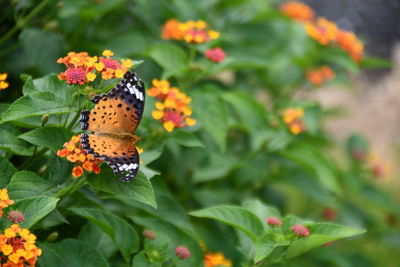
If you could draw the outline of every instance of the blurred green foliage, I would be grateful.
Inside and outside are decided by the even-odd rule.
[[[222,252],[238,266],[293,266],[395,266],[400,259],[397,252],[400,247],[399,213],[398,204],[389,193],[377,185],[367,157],[370,149],[366,140],[358,134],[349,138],[347,145],[336,143],[322,125],[330,115],[319,103],[295,97],[296,91],[316,89],[306,80],[306,70],[322,65],[329,65],[337,73],[332,83],[351,85],[348,74],[355,74],[363,67],[388,66],[386,61],[366,58],[359,66],[341,49],[319,45],[308,37],[301,25],[281,15],[277,9],[279,1],[241,0],[151,0],[127,0],[55,1],[14,0],[0,2],[0,8],[5,11],[0,18],[0,72],[9,74],[10,87],[0,93],[0,185],[7,188],[16,203],[11,209],[21,210],[27,219],[21,226],[28,227],[38,235],[39,245],[44,251],[38,262],[40,266],[162,266],[165,262],[174,264],[174,248],[182,244],[191,250],[191,258],[177,262],[177,266],[202,266],[204,250]],[[69,51],[85,51],[98,56],[104,49],[111,49],[117,56],[144,61],[135,70],[150,89],[152,79],[167,79],[192,98],[193,117],[197,119],[197,125],[166,133],[151,116],[155,100],[147,97],[144,116],[137,133],[141,138],[139,146],[144,149],[139,176],[129,184],[119,182],[108,166],[103,165],[100,175],[90,174],[71,183],[70,175],[73,164],[54,155],[72,135],[81,132],[75,116],[80,110],[78,98],[84,104],[89,98],[75,86],[65,84],[54,75],[64,70],[57,60]],[[221,38],[211,43],[194,45],[160,39],[161,27],[171,17],[182,21],[202,19],[221,33]],[[288,107],[300,107],[306,112],[303,118],[306,131],[298,135],[292,134],[282,119],[282,112]],[[207,48],[221,46],[228,57],[219,65],[206,60],[203,55]],[[289,228],[298,223],[307,226],[312,234],[305,238],[296,237]],[[266,216],[282,217],[283,227],[273,228],[265,223]],[[146,240],[141,233],[145,228],[156,232],[156,240]],[[356,234],[354,238],[338,241],[327,247],[321,245]],[[43,124],[43,116],[48,116],[48,121]],[[9,225],[3,218],[3,228]]]

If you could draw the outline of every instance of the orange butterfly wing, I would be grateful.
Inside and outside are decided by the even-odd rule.
[[[127,173],[122,179],[122,181],[129,181],[133,179],[136,175],[138,171],[140,161],[138,152],[134,143],[129,139],[116,138],[109,136],[105,135],[81,134],[81,140],[82,148],[86,150],[91,154],[98,158],[102,159],[113,169],[114,173],[118,175],[122,173],[127,172]]]
[[[143,114],[145,97],[144,84],[134,73],[127,72],[119,83],[106,94],[95,96],[90,100],[96,104],[92,111],[84,110],[81,113],[81,117],[80,121],[82,130],[89,130],[95,134],[81,134],[81,141],[82,147],[91,154],[106,161],[108,165],[112,168],[115,174],[120,174],[123,172],[128,172],[122,180],[129,181],[133,179],[138,171],[139,163],[139,156],[132,135],[139,123]]]

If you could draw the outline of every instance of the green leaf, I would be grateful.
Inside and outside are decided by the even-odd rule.
[[[83,208],[70,208],[71,211],[85,218],[94,223],[103,230],[102,231],[112,238],[121,252],[125,260],[129,262],[130,255],[134,253],[139,250],[140,243],[138,234],[135,230],[129,223],[122,219],[110,213],[109,213],[95,209]]]
[[[110,168],[102,169],[102,171],[99,175],[91,174],[88,175],[88,181],[91,186],[96,189],[102,191],[118,195],[122,195],[129,198],[136,200],[156,208],[157,204],[155,198],[153,188],[150,181],[147,178],[146,180],[140,172],[137,176],[133,181],[128,183],[122,182],[115,176]]]
[[[17,137],[35,145],[48,148],[54,151],[61,149],[64,143],[70,139],[73,134],[71,131],[64,128],[50,127],[41,127],[25,133]]]
[[[16,120],[28,117],[43,115],[48,114],[54,114],[67,113],[75,110],[70,106],[61,98],[57,97],[53,94],[48,92],[40,92],[21,97],[11,104],[8,109],[4,113],[0,124],[7,121]]]
[[[298,256],[312,249],[320,246],[329,242],[336,241],[336,240],[361,234],[365,232],[364,230],[361,230],[339,225],[326,223],[316,223],[314,224],[306,225],[310,231],[310,235],[304,238],[300,238],[294,241],[288,248],[287,253],[287,257],[290,259]]]
[[[170,239],[169,246],[169,255],[175,255],[175,246],[185,246],[191,251],[191,256],[187,259],[180,261],[177,266],[180,267],[184,267],[203,266],[203,253],[199,245],[199,240],[194,238],[195,236],[184,231],[180,228],[168,222],[161,220],[157,218],[147,217],[143,217],[139,215],[132,215],[128,216],[133,222],[153,231],[156,233],[156,238],[159,233],[166,235]]]
[[[374,57],[363,57],[360,63],[360,67],[365,69],[382,68],[389,68],[393,67],[393,64],[388,60],[382,58]]]
[[[33,154],[33,147],[29,147],[29,145],[24,141],[16,137],[20,134],[20,133],[19,129],[13,125],[8,123],[6,124],[0,125],[0,150],[3,150],[11,152],[20,155],[28,156]]]
[[[23,171],[18,172],[13,175],[9,184],[7,187],[9,192],[10,198],[14,200],[18,200],[25,199],[36,196],[40,195],[45,192],[52,188],[50,184],[43,178],[35,173],[28,171]]]
[[[55,59],[59,58],[62,54],[63,50],[63,42],[61,38],[56,34],[50,31],[45,31],[35,28],[24,28],[19,37],[23,47],[26,57],[25,59],[32,65],[38,66],[42,73],[60,72],[62,69],[61,65],[57,63]]]
[[[59,200],[58,198],[43,196],[36,196],[38,197],[28,198],[17,202],[12,206],[12,210],[16,210],[21,211],[24,215],[26,219],[22,222],[20,224],[21,227],[28,228],[32,227],[36,223],[56,208],[56,205]]]
[[[193,99],[193,116],[198,119],[200,125],[212,136],[214,140],[222,151],[226,151],[226,139],[229,126],[228,123],[228,111],[226,106],[224,102],[221,97],[220,93],[218,89],[214,87],[209,86],[207,87],[200,88],[192,95]],[[205,111],[204,107],[207,107],[207,110]]]
[[[331,163],[326,159],[321,150],[317,147],[307,143],[296,143],[289,147],[284,151],[281,152],[283,156],[288,158],[292,160],[307,170],[314,174],[314,175],[323,186],[332,191],[338,194],[342,192],[338,179],[337,174]]]
[[[179,144],[183,146],[190,147],[204,147],[204,146],[200,140],[198,139],[194,133],[189,133],[189,132],[177,129],[170,135],[170,139]]]
[[[79,236],[79,240],[84,241],[89,247],[94,248],[99,252],[107,259],[111,256],[117,251],[117,247],[115,245],[113,240],[98,227],[94,223],[90,222],[81,228]]]
[[[288,246],[290,243],[289,241],[281,240],[279,241],[276,234],[270,233],[268,233],[264,235],[256,242],[255,247],[255,256],[254,261],[257,262],[269,256],[273,251],[276,247],[284,246]]]
[[[0,157],[0,188],[3,188],[7,186],[10,181],[11,177],[17,172],[17,170],[6,158]]]
[[[39,243],[39,247],[43,249],[43,254],[38,259],[38,264],[41,266],[49,266],[68,267],[72,266],[77,267],[108,267],[109,265],[105,259],[94,248],[89,246],[81,241],[70,239],[66,239],[62,241],[57,243]]]
[[[217,220],[230,225],[236,228],[241,230],[249,236],[252,240],[256,241],[264,232],[264,227],[262,223],[255,214],[243,208],[234,206],[220,205],[222,206],[216,206],[197,211],[190,212],[189,214],[196,217],[209,218]]]
[[[259,103],[255,100],[253,96],[248,93],[244,91],[234,91],[223,94],[223,98],[234,108],[234,111],[238,118],[241,124],[244,125],[251,135],[251,140],[253,149],[257,148],[266,140],[268,136],[264,132],[269,126],[267,118],[267,112],[265,108]],[[261,130],[262,134],[259,134]]]
[[[261,221],[266,225],[266,218],[269,217],[277,217],[279,218],[281,216],[279,211],[275,207],[269,206],[263,203],[259,200],[253,199],[255,200],[248,200],[244,202],[242,206],[247,210],[255,214],[259,219]]]
[[[141,251],[140,253],[135,256],[133,260],[132,267],[140,266],[141,267],[161,267],[162,265],[162,263],[155,262],[151,262],[147,257],[145,251]]]
[[[24,96],[19,98],[9,106],[7,110],[2,115],[0,123],[4,123],[5,121],[16,120],[35,116],[39,116],[47,114],[54,114],[67,113],[78,109],[72,105],[72,100],[76,91],[76,87],[66,84],[65,81],[61,81],[56,77],[58,76],[53,74],[37,79],[33,79],[29,76],[24,76],[26,81],[23,87],[23,92]]]
[[[158,44],[153,46],[149,49],[148,54],[154,61],[164,69],[163,78],[166,79],[170,77],[175,75],[179,76],[186,71],[187,67],[188,69],[189,60],[186,54],[182,49],[177,46],[173,44],[167,43]]]

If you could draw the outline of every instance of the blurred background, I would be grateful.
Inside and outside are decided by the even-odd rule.
[[[222,34],[217,44],[226,51],[227,61],[211,70],[215,72],[188,88],[180,87],[194,98],[194,116],[198,115],[200,124],[206,131],[194,132],[208,149],[188,148],[182,149],[170,144],[166,145],[166,152],[150,166],[166,175],[152,180],[158,190],[168,190],[172,199],[187,211],[217,204],[241,204],[244,199],[255,197],[280,209],[282,213],[318,220],[332,221],[353,227],[367,229],[367,233],[361,237],[339,242],[327,247],[319,248],[283,266],[400,266],[400,200],[398,175],[400,116],[400,26],[398,17],[400,13],[400,0],[313,0],[303,1],[313,8],[316,16],[322,16],[336,23],[342,29],[354,32],[365,45],[365,56],[387,59],[374,64],[365,62],[355,63],[348,56],[318,45],[307,36],[302,26],[281,15],[279,8],[286,1],[268,0],[76,0],[63,1],[5,0],[0,2],[0,73],[8,72],[10,87],[0,93],[0,103],[10,102],[22,95],[20,74],[29,74],[35,78],[63,71],[63,67],[55,61],[70,51],[83,51],[100,55],[104,49],[110,49],[118,56],[145,61],[137,70],[149,89],[151,79],[165,76],[169,65],[163,67],[152,52],[158,43],[168,42],[160,38],[162,25],[170,18],[182,20],[204,20]],[[201,94],[209,89],[219,91],[217,104],[230,101],[229,114],[223,133],[210,134],[205,121],[215,114],[201,118],[204,107],[214,96],[208,98]],[[230,259],[239,262],[241,258],[236,248],[232,231],[219,225],[214,229],[230,237],[225,240],[216,240],[211,230],[214,224],[208,223],[197,230],[204,236],[210,249],[223,251]],[[289,135],[287,128],[277,122],[284,107],[297,105],[304,107],[310,115],[305,118],[309,132],[299,136]],[[313,87],[305,78],[305,71],[322,63],[332,66],[336,73],[335,79],[320,88]],[[248,117],[258,112],[246,108],[260,104],[266,111],[267,123],[261,126]],[[233,95],[229,95],[230,90],[237,90],[256,99],[247,106]],[[267,148],[260,155],[258,145],[265,141]],[[179,73],[168,78],[179,84]],[[160,204],[162,217],[169,217]],[[181,158],[188,159],[188,164],[181,164]],[[189,47],[173,43],[184,50]],[[38,11],[27,18],[33,9]],[[199,54],[206,50],[200,46]],[[221,113],[219,107],[212,111]]]

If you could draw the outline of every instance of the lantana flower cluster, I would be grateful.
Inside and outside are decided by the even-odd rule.
[[[36,246],[36,236],[29,231],[29,230],[25,228],[21,228],[18,224],[12,224],[9,228],[5,229],[3,234],[0,234],[0,265],[4,267],[29,266],[35,266],[38,256],[42,255],[42,250]]]
[[[304,109],[302,108],[288,108],[284,110],[282,115],[283,119],[283,120],[287,125],[291,133],[295,135],[299,134],[305,131],[307,129],[306,128],[302,119],[304,115]]]
[[[288,16],[297,21],[304,23],[305,30],[309,36],[320,44],[325,46],[330,45],[338,46],[348,53],[354,61],[359,62],[363,56],[364,50],[364,46],[354,33],[339,29],[335,23],[322,17],[314,18],[314,12],[310,7],[302,3],[295,1],[285,3],[281,7],[281,11],[284,15]]]
[[[87,52],[81,52],[77,53],[73,52],[69,52],[66,57],[61,58],[57,60],[57,63],[66,65],[67,70],[60,73],[58,77],[61,80],[65,80],[69,84],[75,84],[82,85],[94,81],[99,74],[104,80],[115,78],[122,78],[125,73],[133,64],[130,59],[122,59],[119,61],[111,57],[115,55],[111,50],[104,50],[101,57],[93,56],[92,58]]]
[[[77,135],[72,137],[70,141],[66,142],[63,149],[57,151],[57,155],[61,157],[65,157],[69,161],[75,163],[75,166],[72,171],[72,176],[76,178],[80,177],[84,174],[84,170],[91,171],[97,174],[99,174],[101,170],[98,164],[102,162],[102,160],[96,158],[92,155],[87,153],[81,146],[80,141],[80,137],[81,136]]]
[[[2,210],[6,208],[10,205],[14,204],[14,201],[10,199],[8,194],[8,190],[4,188],[5,189],[0,189],[0,218],[3,214],[3,212]]]
[[[167,40],[171,39],[173,40],[184,41],[188,43],[193,43],[197,44],[201,43],[205,43],[215,39],[219,39],[220,33],[216,31],[209,28],[207,23],[203,20],[193,21],[192,20],[185,22],[181,22],[175,19],[170,19],[163,25],[162,32],[162,38]]]
[[[313,84],[317,86],[319,86],[333,79],[335,75],[334,71],[328,66],[322,66],[320,67],[308,70],[306,74],[307,78],[308,81]]]
[[[153,87],[148,90],[147,92],[149,96],[154,97],[158,100],[155,104],[156,109],[152,111],[152,117],[157,120],[161,121],[165,130],[171,132],[176,128],[181,128],[186,126],[192,126],[196,124],[196,121],[190,117],[192,113],[192,110],[189,104],[191,102],[191,98],[184,93],[180,91],[177,87],[171,87],[169,82],[166,80],[160,80],[154,79],[152,82]]]
[[[6,80],[8,76],[8,74],[6,73],[0,73],[0,90],[4,90],[4,89],[8,88],[9,84],[10,83],[6,82]]]
[[[213,253],[209,252],[206,252],[204,256],[204,263],[205,267],[210,267],[223,266],[228,267],[232,266],[232,264],[231,260],[225,258],[224,254],[220,252]]]

